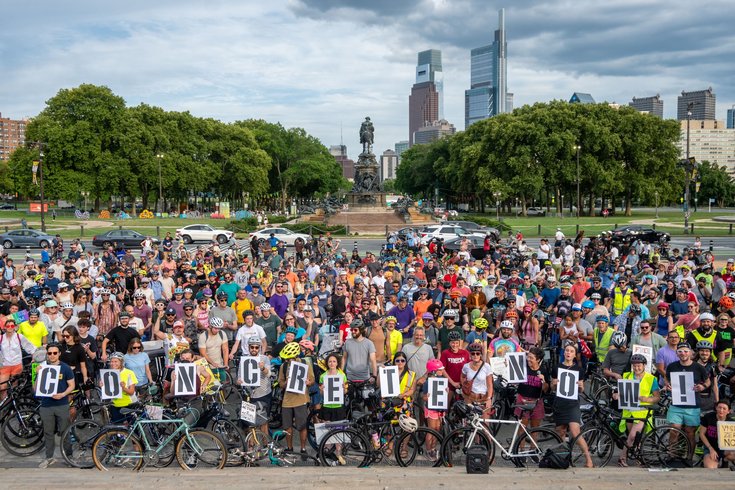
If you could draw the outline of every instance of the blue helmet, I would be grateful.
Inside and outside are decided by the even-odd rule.
[[[582,308],[586,308],[593,309],[595,306],[594,302],[590,300],[587,300],[582,303]]]

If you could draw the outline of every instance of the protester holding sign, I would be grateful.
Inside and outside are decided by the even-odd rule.
[[[715,411],[704,416],[699,429],[699,436],[701,441],[704,446],[704,453],[703,464],[705,468],[712,469],[717,469],[722,461],[727,461],[731,462],[735,461],[735,450],[722,450],[719,446],[718,422],[731,422],[727,425],[735,425],[735,422],[730,414],[730,405],[726,400],[721,400],[716,404]]]
[[[394,365],[398,367],[399,389],[400,393],[398,396],[403,399],[406,403],[410,404],[416,388],[417,373],[408,368],[408,358],[405,352],[398,352],[394,358]]]
[[[302,352],[298,343],[292,342],[281,349],[280,356],[283,361],[279,373],[279,385],[285,388],[282,404],[282,426],[286,433],[287,450],[293,451],[293,429],[299,430],[301,453],[306,455],[308,406],[309,400],[308,387],[314,384],[314,374],[311,365],[298,362],[295,358]]]
[[[649,429],[650,425],[646,427],[648,420],[653,414],[644,407],[650,407],[660,401],[658,381],[655,376],[646,372],[647,358],[641,354],[633,354],[630,359],[631,371],[624,373],[622,377],[622,381],[637,381],[637,390],[619,389],[613,396],[618,398],[620,407],[632,406],[639,406],[643,410],[623,410],[621,424],[627,427],[628,434],[627,445],[623,447],[618,462],[618,466],[627,467],[627,448],[633,446],[636,434],[645,429]]]
[[[245,378],[249,378],[254,379],[257,373],[259,382],[254,386],[250,385],[250,402],[256,406],[256,417],[255,424],[260,427],[264,434],[268,434],[268,422],[272,399],[272,384],[270,375],[271,365],[270,358],[266,355],[260,353],[262,343],[258,337],[254,336],[248,339],[248,356],[241,359],[242,368],[238,370],[238,374],[237,384],[242,385],[246,384]],[[258,372],[243,372],[246,365],[248,369],[255,367]],[[257,360],[257,366],[251,366],[248,357]]]
[[[0,337],[0,386],[9,380],[11,376],[19,375],[23,372],[22,356],[24,351],[29,354],[33,354],[37,348],[30,341],[20,334],[16,332],[16,324],[14,319],[8,317],[5,321],[4,329]],[[0,400],[3,400],[6,396],[5,390],[0,391]]]
[[[484,362],[483,355],[483,346],[479,343],[473,343],[468,346],[471,361],[464,365],[462,372],[460,383],[464,401],[468,403],[484,404],[486,412],[492,410],[493,386],[493,373],[490,364]]]
[[[549,379],[548,373],[542,373],[541,366],[544,356],[543,350],[538,347],[531,347],[526,354],[527,377],[525,382],[518,384],[515,404],[520,405],[533,405],[534,407],[532,411],[523,410],[519,407],[515,409],[515,416],[520,419],[523,426],[528,426],[529,422],[531,427],[536,427],[540,425],[544,418],[545,414],[544,405],[541,399],[543,393],[549,390],[548,378]]]
[[[40,404],[39,413],[43,423],[45,443],[45,459],[39,464],[39,468],[45,468],[56,462],[53,457],[55,449],[55,432],[63,433],[69,424],[70,419],[69,406],[67,398],[75,388],[74,373],[70,367],[60,361],[61,348],[58,344],[53,343],[48,345],[46,349],[47,358],[46,362],[37,366],[36,371],[36,395],[39,399]]]
[[[119,423],[125,421],[126,417],[121,414],[121,409],[127,407],[133,403],[137,402],[137,397],[135,394],[135,387],[138,381],[137,377],[133,371],[125,368],[124,355],[120,352],[115,352],[110,355],[109,363],[110,369],[119,371],[119,378],[122,391],[120,398],[114,398],[109,408],[111,423]],[[101,380],[99,386],[103,386],[104,380]]]
[[[449,407],[449,378],[445,371],[444,366],[439,359],[432,359],[427,362],[425,375],[420,382],[422,397],[424,401],[424,406],[423,411],[427,426],[437,432],[441,432],[442,421]],[[429,452],[428,455],[430,460],[435,461],[438,455],[436,438],[431,435],[427,435],[425,446]]]
[[[584,390],[584,372],[576,360],[577,354],[577,344],[568,342],[564,348],[564,358],[552,375],[551,387],[558,393],[554,401],[554,420],[558,434],[564,440],[568,430],[571,439],[579,435],[581,424],[581,413],[579,403],[579,392]],[[594,467],[586,442],[583,438],[578,438],[577,443],[584,452],[586,460],[585,467]]]
[[[339,358],[335,353],[331,353],[327,357],[326,361],[328,370],[321,374],[319,382],[324,401],[320,411],[319,418],[324,421],[339,421],[347,419],[347,411],[344,403],[347,386],[347,378],[343,371],[339,368],[340,363]],[[335,444],[335,455],[340,465],[345,465],[346,461],[342,455],[342,444]],[[331,403],[334,398],[341,398],[342,403]]]

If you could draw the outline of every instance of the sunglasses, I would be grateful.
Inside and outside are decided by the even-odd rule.
[[[189,307],[185,308],[184,307],[184,311],[193,311],[193,308]]]
[[[53,352],[47,351],[47,355],[54,356],[56,356],[60,354],[60,352],[59,351]]]
[[[469,354],[472,356],[480,356],[483,354],[479,352],[474,352]]]
[[[355,332],[361,330],[358,328],[352,328],[351,331]]]
[[[132,346],[132,350],[141,350],[142,346],[138,345],[134,346]]]
[[[398,359],[394,359],[394,363],[406,363],[406,359],[402,358],[396,358]]]
[[[72,336],[68,334],[63,334],[62,337],[65,338],[71,338]]]

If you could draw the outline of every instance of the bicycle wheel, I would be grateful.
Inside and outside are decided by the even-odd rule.
[[[397,438],[396,445],[396,459],[399,465],[403,467],[414,465],[421,466],[435,467],[441,465],[441,459],[439,455],[442,439],[440,434],[435,430],[425,427],[420,427],[414,432],[404,432]]]
[[[461,427],[451,432],[443,441],[441,447],[441,458],[445,466],[453,467],[451,466],[464,467],[466,464],[466,455],[467,451],[470,447],[479,445],[485,448],[488,453],[488,461],[491,466],[495,456],[495,445],[485,433],[480,431],[476,431],[471,427]]]
[[[92,456],[95,467],[102,471],[118,470],[122,469],[127,470],[137,470],[143,465],[143,448],[138,438],[121,429],[111,429],[101,433],[94,441],[92,445]]]
[[[315,451],[318,449],[318,444],[316,438],[315,424],[319,422],[318,417],[318,410],[312,408],[309,413],[307,420],[307,438],[310,445]]]
[[[616,443],[612,436],[604,428],[592,426],[581,431],[579,435],[571,441],[570,445],[571,459],[571,466],[584,467],[586,463],[586,458],[584,452],[577,442],[582,439],[587,443],[591,458],[595,467],[604,467],[608,465],[613,456],[616,447]]]
[[[683,430],[670,426],[661,426],[654,429],[643,437],[640,448],[640,458],[642,463],[647,466],[668,466],[674,461],[683,461],[689,459],[691,448],[690,442],[686,434]]]
[[[610,385],[602,384],[594,394],[593,397],[596,400],[604,402],[610,405],[612,400],[613,387]],[[617,404],[614,405],[617,406]]]
[[[181,468],[185,470],[206,469],[222,469],[227,461],[227,449],[224,442],[214,433],[207,430],[198,429],[191,431],[180,438],[176,445],[176,458]]]
[[[11,454],[21,457],[29,456],[40,452],[44,446],[44,435],[43,424],[39,413],[31,410],[21,410],[8,416],[3,423],[0,432],[3,447]]]
[[[239,465],[244,462],[241,456],[244,449],[244,438],[242,433],[238,427],[232,422],[228,420],[221,419],[213,421],[210,429],[222,439],[228,451],[227,466],[234,466]]]
[[[547,450],[557,448],[562,443],[562,439],[554,430],[544,427],[535,427],[528,430],[528,434],[521,431],[518,437],[511,448],[511,453],[517,455],[511,458],[515,466],[521,468],[530,465],[538,465],[541,458]]]
[[[102,426],[94,420],[87,420],[83,419],[77,421],[69,426],[61,436],[61,453],[64,460],[69,466],[79,468],[90,468],[94,467],[94,462],[92,456],[92,446],[94,441]]]
[[[242,396],[239,386],[230,384],[222,387],[219,393],[219,399],[227,413],[227,415],[230,420],[237,420],[239,417],[242,401]]]
[[[336,429],[329,432],[323,437],[319,445],[318,451],[318,455],[320,462],[323,466],[341,466],[364,467],[369,465],[371,458],[372,446],[363,435],[354,429],[347,428],[343,429]]]
[[[247,430],[244,442],[244,448],[249,459],[256,461],[266,456],[268,452],[268,446],[271,441],[270,436],[259,429],[252,427]]]

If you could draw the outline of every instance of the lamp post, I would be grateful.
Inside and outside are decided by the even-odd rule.
[[[657,191],[655,191],[655,195],[656,213],[655,218],[658,219],[659,217],[658,211],[659,201],[659,192]]]
[[[41,231],[46,232],[45,217],[45,212],[44,208],[45,202],[44,185],[43,168],[44,148],[48,145],[44,142],[40,141],[30,142],[31,146],[38,148],[39,152],[38,169],[41,207],[40,211],[41,215]]]
[[[158,212],[162,214],[162,206],[163,202],[162,197],[162,173],[161,162],[164,156],[163,154],[159,153],[155,155],[158,161],[159,186],[159,197],[158,202],[156,207]]]
[[[90,194],[90,192],[88,191],[81,191],[81,194],[84,199],[84,206],[83,211],[87,212],[87,200]]]
[[[576,217],[579,218],[580,216],[580,206],[581,208],[580,202],[581,198],[580,191],[580,157],[581,145],[575,145],[574,148],[576,150],[577,168],[576,167],[577,176],[576,174],[577,180],[577,208]]]
[[[560,199],[561,205],[560,210],[561,208],[561,217],[563,220],[564,208],[564,194],[560,195]]]
[[[496,204],[496,220],[499,221],[499,208],[500,202],[501,192],[497,191],[493,193],[494,198],[495,196]]]
[[[691,179],[692,173],[693,165],[690,159],[690,124],[693,106],[698,104],[698,102],[689,102],[687,106],[686,144],[686,155],[685,172],[686,170],[684,205],[684,234],[689,234],[689,222],[690,212],[689,208]]]

